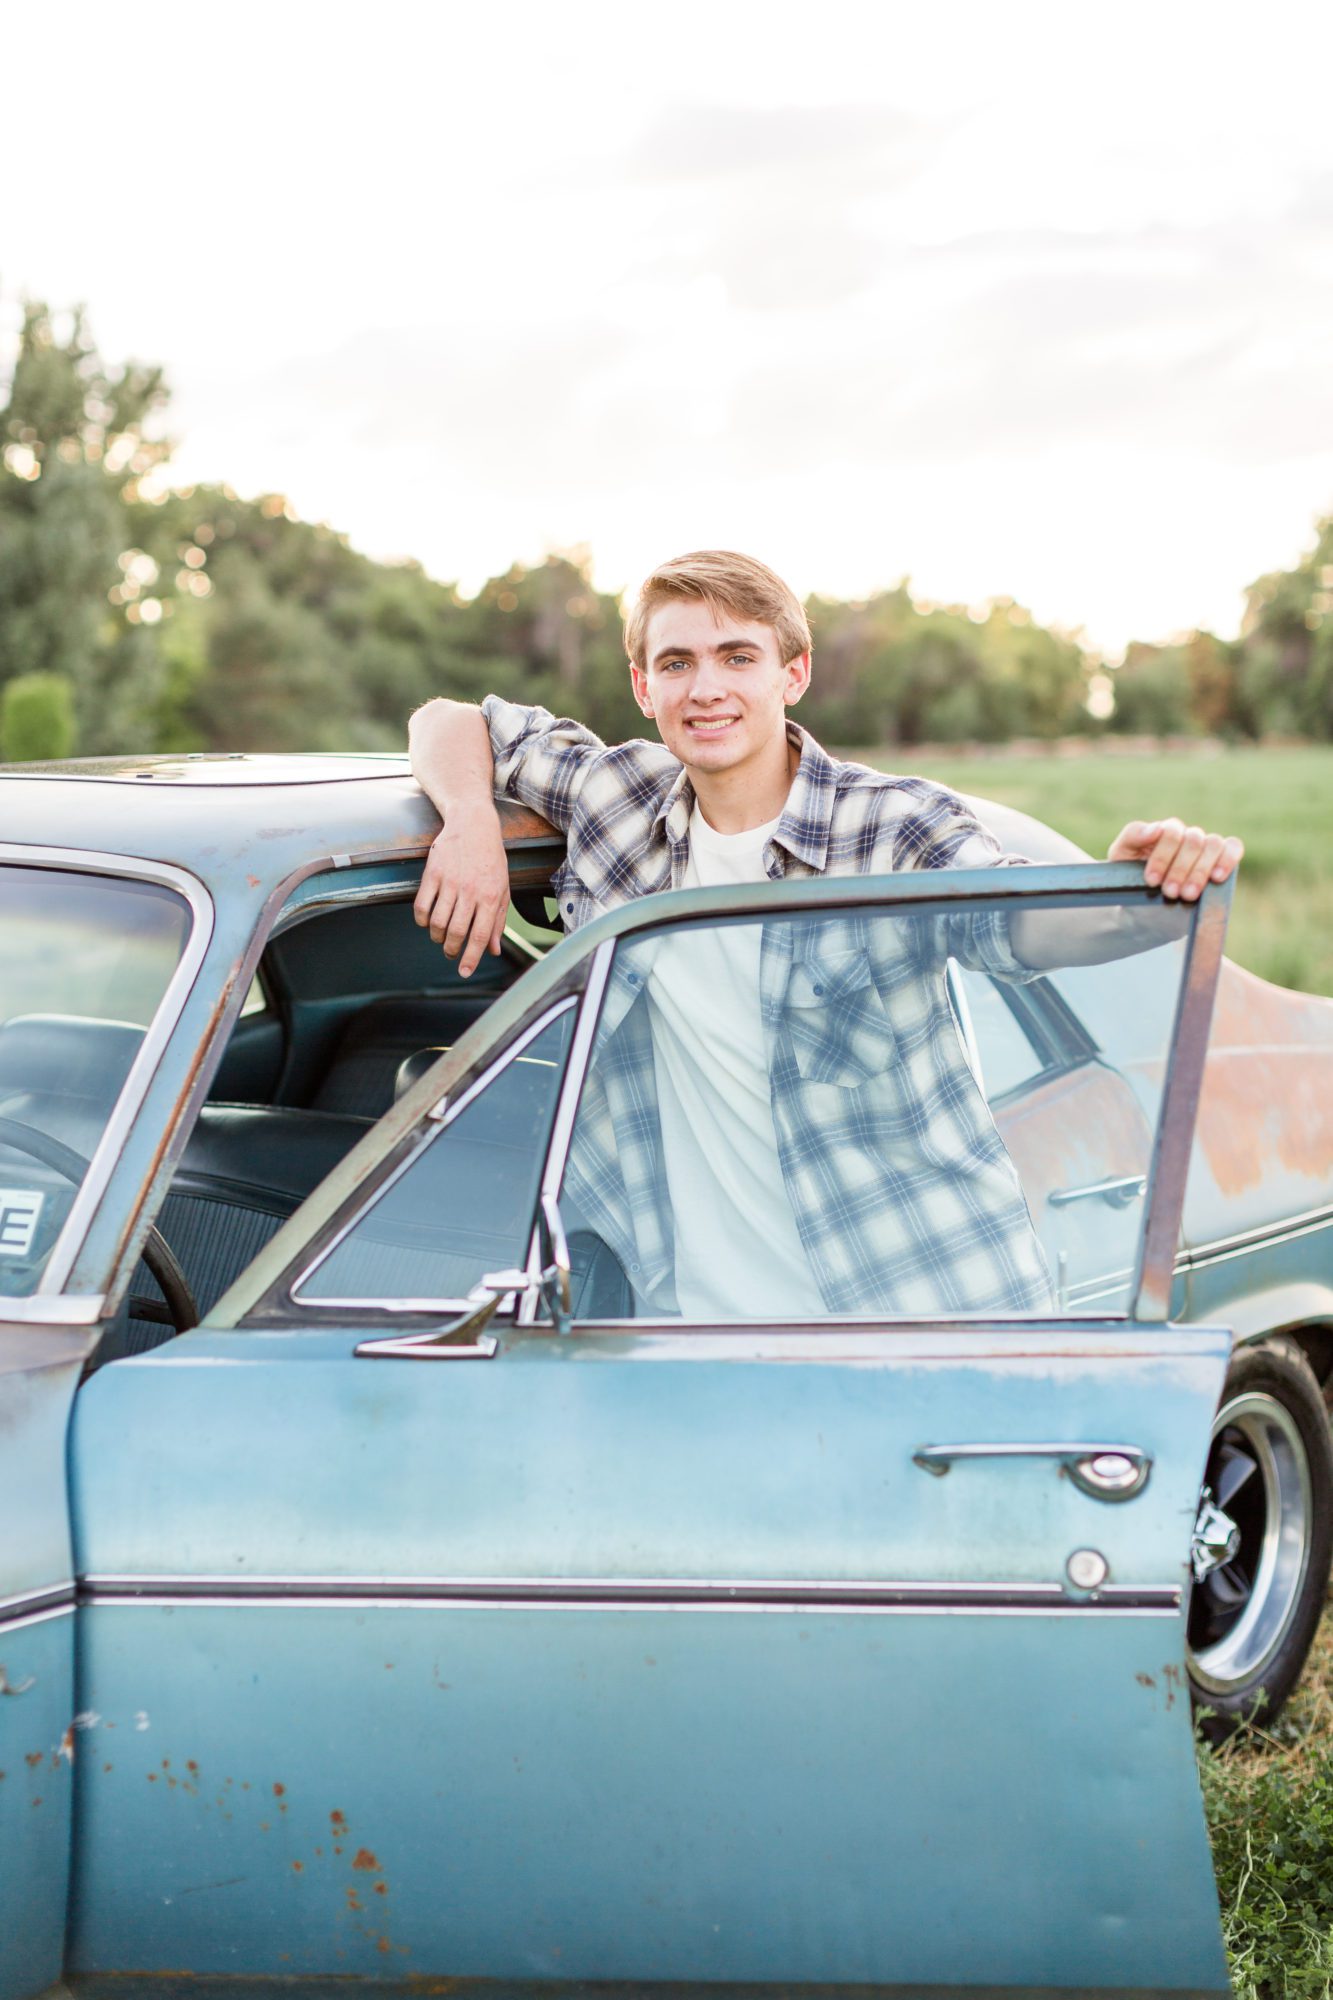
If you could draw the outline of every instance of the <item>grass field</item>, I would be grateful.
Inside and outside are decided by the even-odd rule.
[[[1228,954],[1255,973],[1279,984],[1333,996],[1333,748],[1303,747],[1226,748],[1206,745],[1174,752],[1114,752],[1100,748],[1075,756],[1038,753],[931,755],[918,759],[910,752],[863,751],[850,753],[881,768],[911,769],[961,790],[1010,804],[1048,823],[1098,857],[1127,820],[1176,814],[1190,822],[1243,837],[1246,847],[1228,939]]]

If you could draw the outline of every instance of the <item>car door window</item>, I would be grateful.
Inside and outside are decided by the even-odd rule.
[[[1004,996],[1068,955],[1105,950],[1108,959],[1083,971],[1113,987],[1127,957],[1163,959],[1136,1029],[1159,1089],[1170,1045],[1182,961],[1178,921],[1159,912],[1062,908],[1024,914],[1018,929],[996,904],[937,911],[873,909],[665,926],[619,945],[565,1167],[560,1206],[573,1250],[575,1294],[595,1258],[601,1274],[582,1316],[593,1317],[617,1293],[625,1316],[703,1320],[1029,1313],[1128,1311],[1146,1205],[1155,1126],[1117,1071],[1091,1057],[1061,1068],[1032,1047]],[[971,1024],[995,1111],[989,1108],[949,1000],[946,965],[952,955],[988,997]]]
[[[432,1305],[462,1303],[481,1275],[522,1263],[527,1255],[540,1176],[564,1067],[576,1002],[567,999],[518,1037],[474,1084],[428,1119],[372,1198],[336,1236],[292,1291],[297,1303],[317,1307],[414,1301]]]

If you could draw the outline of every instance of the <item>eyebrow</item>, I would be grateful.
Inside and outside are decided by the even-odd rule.
[[[759,649],[760,642],[752,637],[736,636],[722,639],[705,651],[720,654],[742,649],[754,651]],[[666,658],[684,658],[693,660],[698,657],[696,650],[688,646],[672,646],[668,645],[658,649],[652,657],[652,665]]]

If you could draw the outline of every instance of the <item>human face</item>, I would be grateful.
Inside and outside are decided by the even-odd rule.
[[[761,770],[786,756],[785,713],[809,685],[809,655],[783,663],[772,627],[698,600],[669,600],[652,614],[645,634],[645,668],[631,667],[635,696],[644,714],[656,721],[663,742],[689,770],[705,774]]]

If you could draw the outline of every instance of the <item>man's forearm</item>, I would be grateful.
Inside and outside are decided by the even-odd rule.
[[[461,976],[469,977],[485,951],[499,953],[509,900],[508,865],[494,794],[494,763],[487,721],[478,707],[440,698],[418,711],[409,722],[409,748],[413,775],[441,814],[444,825],[432,844],[414,906],[415,917],[451,957],[459,957]]]
[[[409,752],[413,775],[445,820],[472,816],[475,812],[494,812],[494,762],[488,726],[480,707],[439,697],[418,710],[409,721]]]

